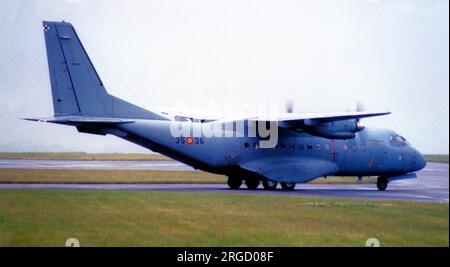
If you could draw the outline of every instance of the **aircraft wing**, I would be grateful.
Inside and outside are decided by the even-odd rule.
[[[293,125],[300,123],[311,125],[328,122],[344,120],[357,119],[391,114],[386,111],[378,112],[355,112],[333,113],[314,113],[310,114],[306,113],[283,113],[263,115],[251,114],[247,114],[226,116],[217,114],[213,114],[203,115],[199,113],[194,113],[181,111],[177,112],[176,111],[168,113],[169,112],[159,111],[163,114],[177,117],[182,120],[198,120],[203,122],[218,121],[229,122],[246,120],[255,121],[264,121],[285,122],[285,125]],[[41,118],[24,118],[24,120],[57,123],[91,123],[118,124],[134,122],[134,120],[130,119],[99,117],[73,116],[57,116],[59,117]]]
[[[319,177],[333,174],[339,171],[339,169],[335,162],[320,159],[300,157],[302,158],[283,157],[281,158],[268,158],[256,160],[241,164],[241,168],[254,172],[271,180],[282,182],[307,182]]]
[[[171,108],[152,108],[151,110],[156,113],[167,118],[172,120],[183,121],[195,121],[208,122],[222,120],[228,120],[232,121],[237,119],[237,117],[233,115],[234,116],[224,116],[223,112],[215,110],[207,110],[185,109],[175,108],[177,109]],[[247,114],[244,116],[246,117],[249,115]],[[240,115],[239,118],[243,118]]]
[[[320,123],[344,120],[357,119],[384,115],[391,114],[387,111],[381,111],[379,112],[353,112],[331,113],[314,113],[310,114],[306,113],[281,113],[273,115],[258,115],[252,118],[249,118],[249,120],[262,121],[271,121],[294,122],[307,121]]]
[[[220,121],[229,122],[245,120],[256,121],[286,122],[284,125],[291,125],[299,123],[313,125],[328,122],[344,120],[357,119],[391,114],[387,111],[374,111],[352,112],[330,113],[293,113],[283,112],[271,114],[250,114],[248,113],[224,115],[224,113],[212,112],[204,113],[206,112],[187,110],[158,110],[162,115],[171,116],[177,120],[185,120],[209,122],[212,121]]]

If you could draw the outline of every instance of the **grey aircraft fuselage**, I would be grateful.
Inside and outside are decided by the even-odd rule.
[[[138,106],[108,94],[106,89],[72,25],[66,22],[43,21],[43,23],[54,110],[54,116],[48,119],[30,118],[26,120],[47,122],[75,126],[79,132],[102,135],[111,134],[183,162],[197,169],[228,176],[228,185],[233,189],[239,188],[244,180],[249,189],[256,189],[262,180],[265,189],[275,189],[279,181],[283,189],[290,190],[294,188],[296,183],[304,183],[320,177],[332,175],[349,176],[378,176],[377,187],[381,190],[385,190],[389,181],[401,179],[414,178],[413,172],[424,168],[426,162],[420,153],[416,150],[402,137],[391,130],[365,128],[360,125],[358,119],[389,114],[389,112],[352,112],[328,114],[301,114],[289,112],[272,117],[264,117],[260,116],[248,118],[259,123],[277,123],[277,141],[275,147],[266,148],[260,144],[265,140],[253,136],[266,136],[249,134],[249,123],[244,130],[247,134],[240,135],[215,135],[208,137],[201,131],[195,131],[206,125],[221,124],[220,120],[212,120],[200,122],[202,118],[186,117],[189,121],[182,123],[189,125],[191,132],[200,132],[204,135],[189,135],[178,137],[170,129],[177,120],[171,120],[161,114]],[[220,128],[224,131],[237,132],[235,125],[243,120],[233,120],[233,128]]]
[[[335,166],[334,170],[321,176],[329,175],[344,176],[393,176],[421,170],[425,165],[425,161],[420,153],[407,143],[393,143],[390,139],[400,136],[393,131],[386,129],[370,128],[366,127],[363,131],[356,133],[355,139],[335,140],[319,137],[303,132],[299,132],[289,129],[279,128],[279,137],[277,146],[273,148],[258,148],[259,137],[204,137],[202,143],[177,142],[177,138],[173,137],[170,132],[171,121],[157,120],[141,120],[131,124],[121,124],[118,129],[125,134],[115,133],[118,136],[180,161],[197,169],[230,176],[241,176],[251,175],[247,170],[240,167],[247,163],[256,161],[260,164],[270,164],[284,158],[293,158],[297,161],[301,161],[305,168],[313,168],[317,161],[325,161]],[[307,182],[319,177],[310,176],[303,180],[279,180],[286,182]],[[192,127],[200,127],[200,122],[191,122]]]

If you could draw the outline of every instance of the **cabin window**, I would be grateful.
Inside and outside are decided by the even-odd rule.
[[[312,150],[313,147],[312,144],[308,144],[307,147],[308,150]]]
[[[300,144],[299,147],[300,150],[304,150],[304,145],[302,144]]]
[[[250,147],[250,144],[246,142],[244,144],[244,148],[247,149]]]
[[[328,150],[330,149],[330,145],[329,144],[325,144],[325,150],[329,151]]]
[[[259,149],[258,143],[253,143],[254,150],[255,149]]]
[[[343,150],[348,150],[348,148],[347,144],[345,144],[342,146]]]
[[[317,150],[321,150],[321,144],[316,144],[316,148]]]

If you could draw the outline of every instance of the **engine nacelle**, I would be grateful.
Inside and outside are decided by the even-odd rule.
[[[357,120],[346,120],[330,122],[322,123],[315,125],[310,125],[306,127],[305,132],[322,137],[332,139],[351,139],[355,137],[355,133],[360,131],[364,129],[364,126],[360,125]]]

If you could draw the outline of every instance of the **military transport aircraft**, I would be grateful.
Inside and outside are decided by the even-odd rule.
[[[49,118],[26,118],[29,120],[75,126],[79,132],[100,135],[110,134],[160,153],[191,166],[196,169],[228,176],[228,184],[231,189],[238,189],[244,180],[248,189],[256,189],[262,180],[264,189],[274,190],[279,182],[283,190],[292,190],[297,183],[304,183],[320,177],[333,176],[378,176],[377,184],[378,190],[385,190],[390,181],[417,177],[414,172],[423,169],[426,163],[422,155],[409,144],[402,136],[391,130],[363,127],[358,120],[362,118],[389,114],[389,112],[372,112],[362,111],[328,114],[311,114],[295,113],[290,110],[284,113],[266,115],[256,114],[225,121],[204,116],[194,116],[175,114],[174,118],[168,117],[168,112],[158,112],[147,110],[108,94],[71,23],[43,21],[54,110],[54,116]],[[276,142],[271,144],[263,144],[273,138],[266,133],[272,127],[272,135],[276,134]],[[222,131],[223,135],[206,134],[205,128]],[[259,135],[256,135],[256,123]]]

